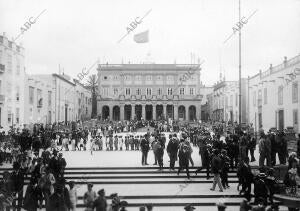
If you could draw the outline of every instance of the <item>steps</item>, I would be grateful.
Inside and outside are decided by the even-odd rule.
[[[185,171],[180,173],[180,176],[177,176],[177,171],[169,171],[167,167],[160,171],[153,167],[73,167],[65,169],[65,177],[67,181],[73,180],[76,184],[79,198],[78,203],[78,207],[84,207],[82,197],[87,189],[86,184],[90,182],[94,184],[93,188],[96,192],[100,189],[104,188],[107,196],[115,192],[121,196],[121,200],[125,200],[129,203],[128,207],[136,208],[151,203],[158,210],[165,208],[169,208],[173,210],[182,210],[186,204],[192,204],[202,210],[203,207],[217,210],[215,204],[218,202],[223,202],[228,206],[234,207],[234,210],[238,210],[240,203],[243,199],[236,190],[237,180],[235,171],[229,171],[229,181],[231,188],[219,193],[217,186],[216,191],[210,191],[212,184],[212,179],[206,180],[206,171],[201,171],[197,176],[193,173],[191,173],[191,179],[187,180]],[[2,168],[0,171],[0,177],[2,177],[3,171],[6,170],[12,171],[8,168]],[[29,183],[29,177],[25,181],[25,186]],[[197,169],[195,168],[190,168],[190,172],[193,172]],[[108,197],[108,204],[112,200]]]

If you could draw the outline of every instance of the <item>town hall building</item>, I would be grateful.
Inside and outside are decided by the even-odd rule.
[[[106,119],[117,121],[138,119],[153,120],[157,120],[165,118],[170,119],[188,121],[195,121],[200,119],[201,111],[201,104],[202,96],[200,93],[200,71],[201,69],[199,64],[98,64],[98,95],[97,102],[98,113],[104,121]]]

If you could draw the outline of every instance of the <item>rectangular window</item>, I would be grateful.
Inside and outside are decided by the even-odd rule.
[[[114,95],[118,95],[118,88],[114,88],[113,91],[113,93]]]
[[[294,110],[293,111],[293,121],[294,125],[298,125],[298,110],[296,109]]]
[[[148,95],[152,95],[152,91],[151,88],[147,88],[146,91],[147,96]]]
[[[18,86],[16,86],[16,101],[19,102],[20,98],[20,87]]]
[[[12,55],[8,55],[7,68],[8,72],[12,72]]]
[[[184,88],[180,88],[180,95],[184,95],[185,93],[184,92]]]
[[[282,85],[278,87],[278,105],[283,105],[283,86]]]
[[[13,108],[9,107],[8,106],[7,111],[8,123],[10,124],[12,120],[12,109]]]
[[[298,82],[294,82],[292,86],[292,102],[294,103],[298,103]]]
[[[190,95],[194,95],[195,93],[194,89],[195,90],[194,88],[190,88]]]
[[[167,89],[168,95],[172,95],[172,88],[169,88]]]
[[[262,91],[260,90],[258,90],[258,106],[261,106],[262,104]]]
[[[141,89],[137,88],[139,89],[136,89],[136,95],[141,95]]]
[[[50,107],[52,103],[52,92],[50,91],[48,91],[48,106]]]
[[[157,93],[158,95],[162,95],[162,88],[158,88]]]
[[[267,93],[267,88],[264,88],[264,104],[267,104],[268,100]]]
[[[34,88],[33,87],[29,87],[29,103],[32,104],[34,103]]]
[[[20,112],[20,108],[16,108],[16,123],[19,124],[19,118]]]
[[[256,91],[254,91],[253,94],[253,106],[256,106]]]
[[[147,75],[146,77],[146,81],[151,81],[152,80],[152,76],[151,75]]]
[[[126,88],[126,93],[125,91],[126,95],[130,95],[130,88]]]
[[[37,107],[42,107],[43,102],[42,101],[42,90],[41,89],[37,89]]]

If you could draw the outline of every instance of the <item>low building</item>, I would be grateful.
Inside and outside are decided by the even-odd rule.
[[[0,35],[0,124],[5,130],[9,130],[10,126],[22,127],[25,122],[26,117],[26,113],[24,113],[24,105],[25,97],[24,88],[25,78],[24,55],[24,48],[10,40],[6,36],[4,32],[2,37]]]
[[[203,97],[201,103],[201,120],[204,121],[210,121],[212,117],[212,106],[211,99],[210,99],[212,95],[213,91],[213,87],[209,86],[202,86],[200,89],[201,94]]]
[[[79,80],[74,79],[76,95],[77,102],[75,104],[75,116],[76,120],[80,120],[83,121],[91,118],[92,105],[91,98],[91,93],[90,89],[85,86],[78,81]]]
[[[213,120],[220,122],[239,122],[239,81],[225,81],[223,80],[214,85],[213,98]],[[248,85],[246,80],[248,79],[242,78],[241,83],[241,123],[247,123],[248,119],[247,114],[247,89]]]
[[[285,57],[283,63],[280,64],[274,67],[272,65],[264,72],[260,71],[259,73],[248,79],[249,81],[249,120],[253,125],[256,130],[262,129],[266,131],[273,127],[282,130],[292,126],[296,132],[300,132],[299,120],[300,98],[299,94],[300,72],[300,55],[299,55],[289,60]]]
[[[55,118],[55,114],[54,107],[55,109],[54,98],[55,90],[51,81],[46,80],[36,75],[26,75],[25,92],[25,96],[27,96],[25,99],[25,113],[27,114],[27,118],[25,118],[25,124],[43,123],[43,124],[47,123],[48,124],[53,123]]]

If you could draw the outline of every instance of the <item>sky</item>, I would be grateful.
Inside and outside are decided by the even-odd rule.
[[[238,23],[238,0],[105,0],[0,0],[0,33],[5,32],[9,39],[15,38],[21,33],[21,28],[31,17],[35,18],[43,11],[35,23],[16,40],[16,44],[21,44],[25,49],[25,62],[26,72],[30,74],[38,74],[59,73],[59,65],[64,73],[74,77],[84,68],[88,68],[96,62],[113,64],[126,63],[142,63],[148,61],[156,63],[186,64],[191,63],[191,53],[195,54],[196,62],[199,57],[202,63],[201,79],[205,85],[212,85],[219,80],[220,71],[229,80],[238,80],[238,33],[234,34],[225,44],[224,42],[233,32],[233,27]],[[258,73],[260,69],[264,72],[271,64],[276,65],[282,63],[285,55],[288,59],[300,55],[300,0],[241,0],[241,16],[247,17],[254,12],[257,11],[242,28],[242,76],[247,77]],[[127,32],[127,27],[138,17],[143,17],[149,10],[150,12],[136,28],[128,34],[122,41],[117,43]],[[133,42],[133,36],[149,29],[149,43],[137,43]],[[96,68],[92,68],[89,74],[96,74]]]

